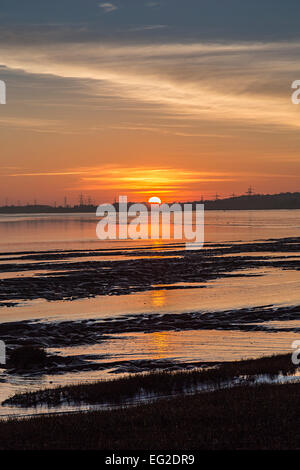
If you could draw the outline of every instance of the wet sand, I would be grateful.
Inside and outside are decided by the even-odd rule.
[[[274,268],[298,271],[300,267],[300,238],[288,238],[284,239],[252,243],[229,244],[220,246],[213,245],[206,249],[191,251],[180,249],[168,250],[161,250],[148,249],[147,253],[135,249],[128,252],[136,259],[126,259],[126,252],[115,250],[110,253],[112,261],[93,261],[94,252],[89,251],[83,253],[85,258],[89,257],[90,261],[75,261],[65,262],[60,260],[68,253],[35,253],[18,256],[18,264],[14,264],[15,254],[7,258],[8,263],[0,264],[0,273],[28,272],[28,277],[8,277],[0,279],[0,306],[8,306],[10,302],[14,302],[38,299],[44,299],[49,301],[70,300],[93,297],[101,295],[126,295],[139,292],[160,290],[160,285],[164,284],[164,290],[191,288],[191,284],[196,288],[203,288],[208,281],[221,278],[248,277],[259,274],[251,273],[251,270],[259,268]],[[280,258],[272,257],[272,253],[283,253]],[[114,260],[114,256],[120,256],[121,252],[125,259]],[[70,254],[78,256],[80,254],[74,251]],[[28,258],[36,262],[25,262]],[[244,254],[250,252],[256,256]],[[189,287],[182,283],[190,283]],[[57,261],[52,263],[56,256]],[[98,257],[100,252],[95,252]],[[37,262],[42,257],[43,261]],[[24,262],[20,264],[21,258]],[[269,255],[264,254],[269,251]]]

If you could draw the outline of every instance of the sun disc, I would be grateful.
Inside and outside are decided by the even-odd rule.
[[[154,196],[150,198],[149,198],[148,202],[151,204],[161,204],[161,199],[158,197]]]

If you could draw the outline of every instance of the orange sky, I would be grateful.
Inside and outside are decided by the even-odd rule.
[[[143,201],[156,194],[165,202],[201,199],[202,195],[211,199],[217,192],[221,197],[244,193],[251,184],[258,193],[299,191],[300,159],[300,107],[291,103],[291,82],[297,78],[300,42],[243,40],[239,38],[226,40],[184,39],[166,35],[158,40],[157,36],[140,37],[140,41],[111,39],[108,35],[98,40],[92,39],[82,41],[76,34],[72,41],[37,32],[42,41],[18,39],[2,43],[0,78],[7,83],[7,105],[0,106],[1,164],[0,182],[1,186],[0,203],[36,202],[62,204],[65,196],[70,203],[78,203],[80,192],[98,202],[111,201],[120,195],[127,195],[129,200]],[[122,9],[117,4],[115,9],[100,12],[107,17]],[[153,25],[144,31],[164,30]]]

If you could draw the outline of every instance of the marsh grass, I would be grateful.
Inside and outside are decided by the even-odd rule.
[[[31,407],[44,404],[51,406],[57,406],[66,402],[73,403],[99,404],[108,403],[121,404],[124,400],[149,394],[159,396],[196,391],[199,386],[204,385],[217,387],[225,382],[231,382],[236,378],[249,380],[259,375],[277,376],[280,372],[285,375],[294,372],[297,367],[292,363],[290,354],[280,355],[240,361],[222,363],[214,367],[177,372],[159,371],[132,375],[112,380],[103,380],[98,382],[65,386],[18,394],[4,401],[3,405],[17,405],[25,407]]]
[[[108,411],[83,412],[67,415],[45,416],[0,422],[0,449],[36,449],[40,450],[67,449],[132,450],[196,450],[245,449],[300,449],[300,383],[295,384],[244,386],[195,395],[166,399],[150,404]]]

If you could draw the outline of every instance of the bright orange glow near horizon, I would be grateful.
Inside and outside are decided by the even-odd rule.
[[[119,167],[111,166],[98,167],[66,169],[62,171],[36,172],[25,173],[7,171],[5,177],[1,178],[2,184],[2,194],[6,196],[9,202],[16,204],[19,199],[24,203],[35,200],[39,203],[52,203],[56,201],[61,203],[66,196],[69,203],[77,203],[81,194],[92,199],[97,202],[109,202],[122,195],[127,195],[129,200],[143,202],[153,195],[162,195],[165,202],[200,200],[202,196],[206,199],[214,198],[216,193],[221,197],[226,197],[245,193],[251,184],[257,192],[276,192],[277,183],[285,177],[274,172],[266,176],[253,173],[240,172],[192,171],[180,168]],[[298,190],[298,179],[296,174],[287,177],[288,184],[286,190]]]
[[[81,167],[68,168],[61,170],[22,172],[13,168],[7,168],[6,175],[2,179],[2,194],[7,196],[8,201],[16,204],[19,199],[23,202],[51,203],[55,201],[61,204],[67,196],[68,203],[78,203],[80,195],[83,194],[86,200],[91,199],[95,202],[109,202],[122,195],[127,195],[130,201],[145,202],[151,196],[162,195],[165,202],[201,200],[201,198],[208,199],[213,199],[216,193],[225,197],[245,193],[251,184],[258,193],[261,187],[264,191],[274,192],[276,183],[285,176],[273,172],[267,175],[261,175],[257,172],[219,171],[188,170],[179,166],[174,168],[167,166],[154,168],[150,166],[139,167],[135,166],[121,166],[106,164],[101,166]],[[297,189],[298,179],[296,174],[287,178],[290,189],[293,184],[295,191]]]

